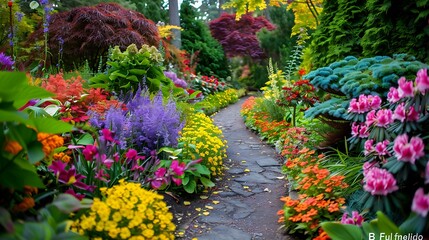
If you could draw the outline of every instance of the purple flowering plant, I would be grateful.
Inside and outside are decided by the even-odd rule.
[[[14,63],[14,62],[11,57],[2,52],[0,52],[0,70],[12,70]]]
[[[363,207],[375,211],[380,210],[388,214],[394,211],[403,219],[397,222],[403,223],[403,228],[413,232],[420,232],[429,230],[429,223],[427,215],[429,211],[429,147],[429,133],[427,127],[429,123],[429,78],[426,69],[419,69],[414,80],[409,80],[404,77],[398,78],[397,87],[391,87],[384,103],[381,96],[362,95],[350,101],[347,118],[353,121],[350,141],[352,145],[362,147],[365,156],[363,188],[364,193],[360,202],[365,203]]]

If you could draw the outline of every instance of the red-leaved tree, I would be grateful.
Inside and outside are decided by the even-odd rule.
[[[76,65],[80,65],[87,59],[91,67],[95,67],[99,64],[100,58],[106,56],[109,48],[115,46],[120,46],[123,50],[134,42],[139,48],[143,44],[151,45],[157,47],[159,46],[160,39],[158,30],[156,24],[152,21],[146,18],[140,13],[132,10],[126,9],[115,3],[102,3],[95,6],[75,8],[69,11],[53,14],[49,25],[48,40],[48,44],[50,51],[50,58],[51,64],[58,64],[60,52],[64,66],[72,67]],[[34,33],[30,39],[34,41],[44,39],[43,27]]]
[[[237,22],[235,14],[223,13],[220,17],[210,22],[209,25],[212,36],[220,42],[224,49],[228,57],[241,56],[248,56],[253,59],[261,59],[265,57],[265,55],[259,44],[256,33],[263,28],[270,30],[274,30],[275,26],[269,22],[264,16],[254,17],[249,13],[242,16]]]

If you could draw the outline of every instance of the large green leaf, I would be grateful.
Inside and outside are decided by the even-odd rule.
[[[83,135],[78,139],[77,144],[80,145],[90,145],[94,144],[94,140],[92,136],[90,135],[92,134],[87,133]]]
[[[24,85],[21,89],[17,97],[14,102],[14,107],[19,108],[25,105],[29,100],[33,99],[37,99],[50,97],[54,95],[54,94],[40,87],[27,85]]]
[[[43,151],[43,145],[38,141],[34,141],[32,142],[27,144],[27,151],[28,159],[31,164],[34,164],[40,161],[45,157],[45,153]]]
[[[194,193],[197,185],[196,186],[196,181],[192,179],[192,180],[189,181],[188,184],[187,184],[183,186],[185,191],[189,193]]]
[[[200,179],[202,183],[205,187],[214,187],[215,185],[210,179],[203,177],[200,178]]]
[[[45,187],[43,183],[39,177],[34,166],[27,161],[29,160],[23,159],[15,159],[15,160],[8,162],[5,169],[2,168],[0,171],[0,181],[3,187],[17,189],[21,189],[25,186],[31,186],[41,188]],[[4,163],[0,164],[5,167]],[[5,159],[0,159],[2,162]]]
[[[380,211],[378,211],[377,214],[378,222],[378,226],[380,230],[380,232],[386,233],[386,235],[390,234],[391,233],[399,233],[400,231],[398,227],[383,213]]]
[[[35,222],[25,222],[23,226],[23,230],[22,235],[23,239],[33,239],[44,240],[48,240],[52,239],[55,234],[54,229],[46,222],[37,223]]]
[[[73,127],[71,124],[55,119],[51,117],[47,117],[45,118],[37,118],[31,119],[32,126],[34,126],[39,132],[55,134],[67,132],[71,131]]]
[[[51,203],[55,206],[62,212],[68,214],[82,208],[80,201],[75,197],[69,194],[61,194]]]
[[[322,227],[332,240],[361,240],[363,239],[363,235],[361,230],[358,226],[346,224],[342,224],[337,222],[324,222],[320,224]]]
[[[27,121],[27,115],[21,112],[15,111],[7,111],[0,109],[0,122],[15,122],[26,123]]]

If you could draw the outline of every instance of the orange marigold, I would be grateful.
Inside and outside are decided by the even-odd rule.
[[[43,146],[43,151],[47,157],[48,156],[53,152],[53,150],[56,148],[63,146],[64,142],[64,139],[60,136],[53,134],[42,133],[38,133],[38,135],[37,137],[39,142],[41,142]]]
[[[6,143],[4,147],[4,149],[5,151],[15,155],[16,154],[18,153],[23,149],[21,145],[16,141],[6,141]]]
[[[35,202],[33,198],[31,197],[24,197],[22,201],[18,204],[17,204],[13,207],[13,211],[16,212],[24,212],[31,208],[35,206]]]

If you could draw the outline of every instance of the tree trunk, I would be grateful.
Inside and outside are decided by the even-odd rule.
[[[179,8],[178,4],[178,0],[169,0],[169,21],[170,25],[172,25],[180,27]],[[174,29],[172,31],[173,35],[172,44],[176,47],[180,49],[181,47],[181,34],[180,30]]]

